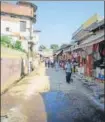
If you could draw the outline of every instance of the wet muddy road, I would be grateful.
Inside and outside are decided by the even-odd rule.
[[[103,113],[102,113],[94,108],[91,104],[89,100],[83,95],[79,93],[72,92],[68,94],[64,94],[63,92],[48,92],[50,93],[46,93],[42,94],[43,99],[47,115],[47,122],[104,122],[104,120]]]

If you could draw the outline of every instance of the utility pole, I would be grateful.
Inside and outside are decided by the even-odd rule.
[[[27,28],[29,32],[28,45],[28,73],[32,72],[31,71],[31,67],[30,60],[31,62],[30,58],[30,54],[31,50],[30,51],[31,45],[32,33],[32,21],[30,19],[30,28]]]
[[[29,74],[32,70],[32,55],[31,55],[33,48],[31,51],[32,45],[32,21],[30,19],[30,27],[29,31],[30,35],[30,40],[28,46],[29,44],[29,52],[28,50],[29,56]]]
[[[31,71],[31,67],[33,56],[33,48],[34,42],[32,42],[32,21],[30,21],[30,28],[27,28],[29,32],[28,46],[28,73],[32,72]],[[34,31],[36,34],[42,31],[38,30],[34,30]],[[31,49],[32,47],[32,51]],[[32,55],[31,56],[31,54],[32,54]]]

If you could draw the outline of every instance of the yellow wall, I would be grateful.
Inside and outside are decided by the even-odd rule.
[[[83,24],[83,28],[85,28],[92,24],[93,23],[100,20],[102,18],[97,14],[94,15],[90,18]]]

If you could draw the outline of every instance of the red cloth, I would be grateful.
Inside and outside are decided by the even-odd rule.
[[[103,55],[104,57],[105,55],[105,48],[102,53]]]
[[[95,52],[99,50],[99,44],[94,44],[93,47],[93,51],[95,51]]]

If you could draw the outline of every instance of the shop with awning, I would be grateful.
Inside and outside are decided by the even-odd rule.
[[[102,68],[104,64],[105,66],[105,59],[102,57],[105,57],[105,42],[104,35],[105,37],[104,28],[105,24],[104,24],[103,20],[101,21],[97,24],[95,24],[95,26],[91,28],[91,32],[93,32],[93,34],[89,37],[84,40],[81,44],[77,45],[72,48],[71,49],[72,52],[76,51],[80,53],[77,54],[80,56],[80,65],[82,65],[83,66],[84,64],[84,70],[85,68],[84,73],[85,75],[99,78],[102,80],[103,79],[105,79],[105,76],[103,76],[103,70]],[[98,74],[96,70],[97,68],[96,66],[98,65],[98,70],[100,65],[101,66],[102,66],[98,72]],[[96,52],[95,50],[96,48]],[[100,57],[100,61],[99,59]],[[81,51],[78,51],[79,50]]]

